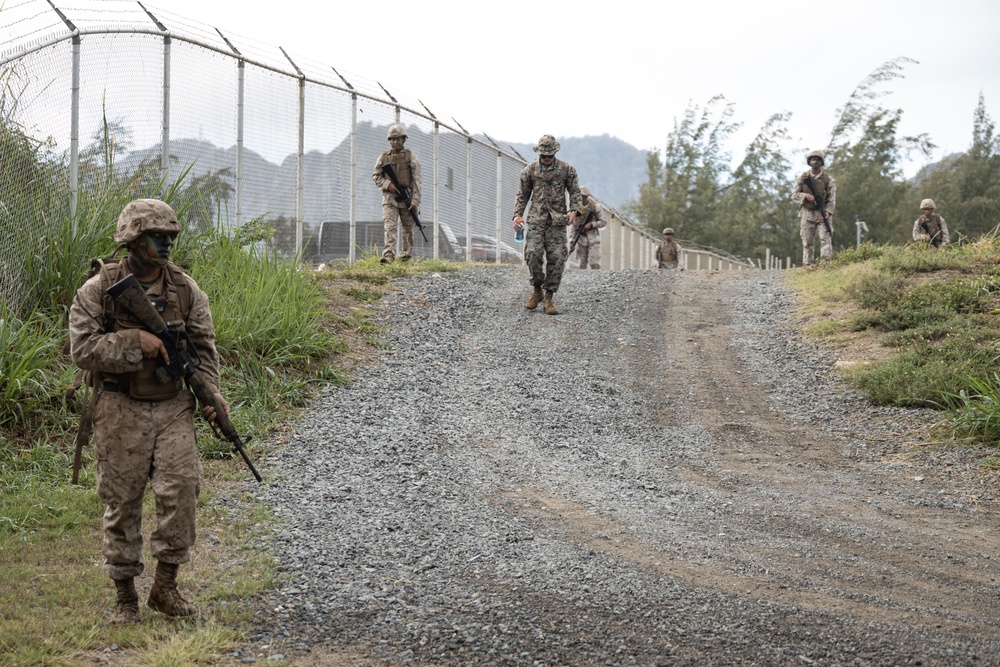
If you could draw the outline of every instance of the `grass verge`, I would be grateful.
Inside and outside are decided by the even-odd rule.
[[[66,327],[57,310],[40,310],[24,319],[2,317],[0,333],[24,345],[3,347],[5,373],[0,370],[0,387],[20,400],[5,403],[4,421],[0,425],[0,626],[0,666],[105,664],[110,665],[212,665],[236,662],[227,656],[253,621],[247,600],[277,585],[279,579],[266,537],[274,517],[243,490],[249,476],[240,459],[202,423],[199,435],[205,478],[198,506],[198,540],[189,563],[181,568],[180,586],[201,611],[197,622],[172,622],[143,607],[141,625],[119,629],[106,624],[106,614],[113,604],[114,587],[101,568],[102,504],[96,493],[91,447],[86,448],[80,486],[69,482],[79,400],[69,402],[64,395],[75,374],[65,353]],[[358,367],[368,363],[384,344],[371,305],[392,288],[392,279],[428,272],[453,273],[462,266],[433,260],[381,266],[375,257],[318,274],[253,250],[238,237],[207,236],[198,247],[188,248],[189,270],[211,299],[223,364],[222,389],[230,402],[237,429],[256,436],[248,448],[267,479],[267,457],[282,441],[284,430],[324,385],[346,383]],[[136,581],[143,605],[152,580],[152,560],[148,551],[149,533],[156,520],[151,494],[147,493],[144,517],[147,571]]]
[[[873,246],[869,244],[844,252],[815,269],[801,269],[791,272],[788,283],[800,294],[806,332],[839,349],[846,379],[877,405],[924,406],[945,410],[943,422],[956,424],[952,436],[968,435],[969,424],[990,421],[962,416],[963,411],[989,409],[988,389],[1000,383],[1000,270],[1000,240],[992,234],[964,247],[947,246],[938,252],[913,244],[902,246]],[[984,439],[994,443],[1000,442],[1000,430]]]

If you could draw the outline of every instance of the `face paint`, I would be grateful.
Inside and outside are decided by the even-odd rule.
[[[171,250],[175,240],[173,235],[163,232],[148,232],[144,235],[146,241],[145,246],[147,258],[149,261],[158,266],[165,266],[169,258]]]

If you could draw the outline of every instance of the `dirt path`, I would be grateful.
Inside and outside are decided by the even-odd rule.
[[[769,400],[740,363],[730,343],[730,320],[720,293],[721,274],[690,274],[685,279],[683,295],[663,293],[653,310],[670,313],[666,321],[650,320],[642,323],[655,348],[667,350],[662,366],[650,374],[646,354],[634,360],[637,378],[657,377],[657,383],[644,389],[660,393],[663,424],[699,424],[712,433],[719,444],[710,461],[698,461],[674,471],[690,483],[711,490],[732,505],[704,530],[714,533],[714,558],[682,573],[694,583],[736,593],[747,593],[819,611],[831,610],[875,621],[893,621],[995,637],[999,538],[995,508],[945,509],[927,497],[935,471],[866,464],[851,454],[866,438],[866,422],[858,419],[852,439],[835,438],[769,407]]]

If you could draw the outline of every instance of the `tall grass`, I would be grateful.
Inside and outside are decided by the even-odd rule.
[[[968,387],[957,392],[942,392],[945,415],[935,426],[938,432],[953,439],[964,440],[971,440],[995,446],[1000,446],[1000,373],[994,373],[989,378],[968,378]]]

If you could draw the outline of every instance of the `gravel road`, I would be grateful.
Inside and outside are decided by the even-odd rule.
[[[987,451],[922,446],[925,411],[874,408],[837,381],[834,355],[798,337],[793,300],[777,272],[567,272],[557,297],[558,317],[522,308],[529,291],[524,266],[404,279],[377,307],[389,348],[348,387],[327,390],[265,467],[269,482],[251,491],[272,509],[281,526],[261,541],[275,552],[289,583],[259,601],[258,628],[232,657],[247,662],[269,658],[304,665],[1000,665],[1000,630],[996,627],[998,559],[996,484],[979,470]]]

